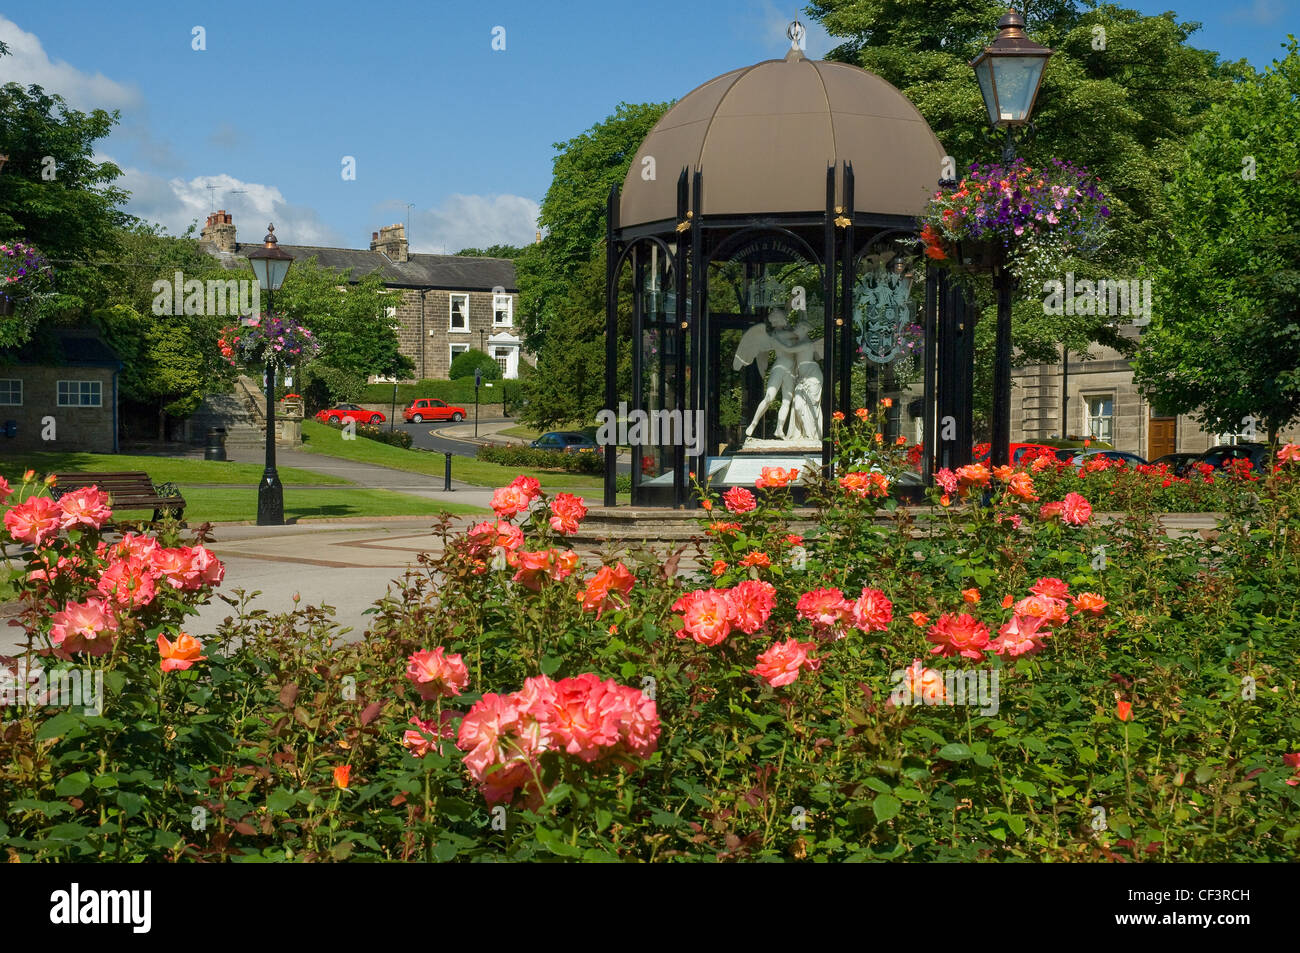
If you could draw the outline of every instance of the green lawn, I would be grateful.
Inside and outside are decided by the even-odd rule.
[[[498,431],[500,435],[513,437],[531,441],[536,439],[540,436],[542,432],[523,425],[517,425]]]
[[[20,479],[25,470],[34,469],[41,476],[51,472],[102,472],[145,471],[155,483],[173,482],[181,487],[184,495],[189,496],[188,487],[196,484],[242,483],[255,484],[260,481],[263,471],[262,464],[255,464],[135,455],[122,455],[69,452],[30,452],[0,458],[0,474],[12,483]],[[317,484],[350,485],[353,481],[289,467],[277,467],[282,484]]]
[[[300,449],[304,451],[441,478],[444,474],[445,460],[443,454],[397,447],[365,439],[343,440],[341,431],[313,421],[303,421],[303,434],[306,441]],[[475,485],[494,487],[506,485],[516,476],[522,474],[536,477],[547,491],[554,489],[597,491],[604,485],[600,477],[556,471],[510,468],[472,458],[452,456],[452,479]]]
[[[417,516],[433,515],[445,511],[454,515],[491,513],[490,510],[465,504],[444,502],[392,491],[375,489],[296,489],[287,486],[284,491],[284,513],[286,522],[352,517]],[[206,488],[190,486],[182,489],[186,501],[185,520],[191,527],[206,522],[252,522],[256,520],[257,490],[253,485],[245,489]],[[126,519],[150,519],[151,511],[117,510],[114,517]]]

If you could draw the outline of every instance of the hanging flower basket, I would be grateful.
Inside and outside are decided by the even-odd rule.
[[[274,364],[277,368],[309,361],[318,354],[321,346],[309,329],[288,315],[274,313],[257,316],[238,326],[224,327],[217,343],[223,357],[231,366]]]
[[[1106,241],[1110,212],[1096,179],[1085,170],[1058,158],[1041,167],[1031,167],[1021,159],[1008,164],[975,165],[955,188],[937,191],[920,223],[926,257],[938,265],[962,274],[987,272],[1002,264],[1026,287],[1036,287],[1045,279],[1059,278],[1067,259],[1094,254]]]

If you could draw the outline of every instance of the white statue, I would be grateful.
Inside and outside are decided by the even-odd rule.
[[[766,324],[755,325],[747,330],[739,343],[732,365],[736,371],[755,362],[761,375],[766,374],[765,392],[746,431],[746,436],[751,437],[774,400],[782,398],[774,437],[779,441],[800,445],[820,441],[822,436],[821,401],[823,378],[818,362],[824,354],[821,342],[810,341],[807,321],[801,318],[794,329],[789,328],[785,309],[778,307],[769,312],[768,321],[772,326],[770,332]],[[767,368],[767,357],[770,351],[774,356],[770,374]]]
[[[806,320],[802,320],[795,326],[796,344],[791,353],[796,363],[796,380],[793,404],[793,421],[786,433],[786,438],[820,442],[822,438],[822,410],[821,405],[823,382],[822,371],[817,362],[824,358],[823,342],[815,342],[809,339],[809,327]],[[797,424],[798,433],[793,432]]]

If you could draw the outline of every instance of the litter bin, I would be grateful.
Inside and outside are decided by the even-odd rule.
[[[205,460],[226,461],[227,457],[224,442],[227,432],[225,428],[210,428],[207,432],[207,445],[204,456]]]

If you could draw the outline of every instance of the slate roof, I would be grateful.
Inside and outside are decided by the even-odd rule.
[[[504,259],[414,253],[406,263],[393,262],[380,252],[361,249],[346,249],[315,246],[279,245],[298,261],[314,257],[321,266],[341,271],[351,269],[351,279],[357,280],[376,272],[388,287],[427,288],[455,291],[489,291],[498,286],[509,292],[517,292],[514,262]],[[226,268],[248,268],[247,264],[234,262],[236,256],[243,258],[262,243],[237,243],[234,255],[220,254]]]
[[[40,330],[16,355],[16,363],[29,366],[58,367],[69,366],[122,368],[122,359],[93,329],[48,327]]]

